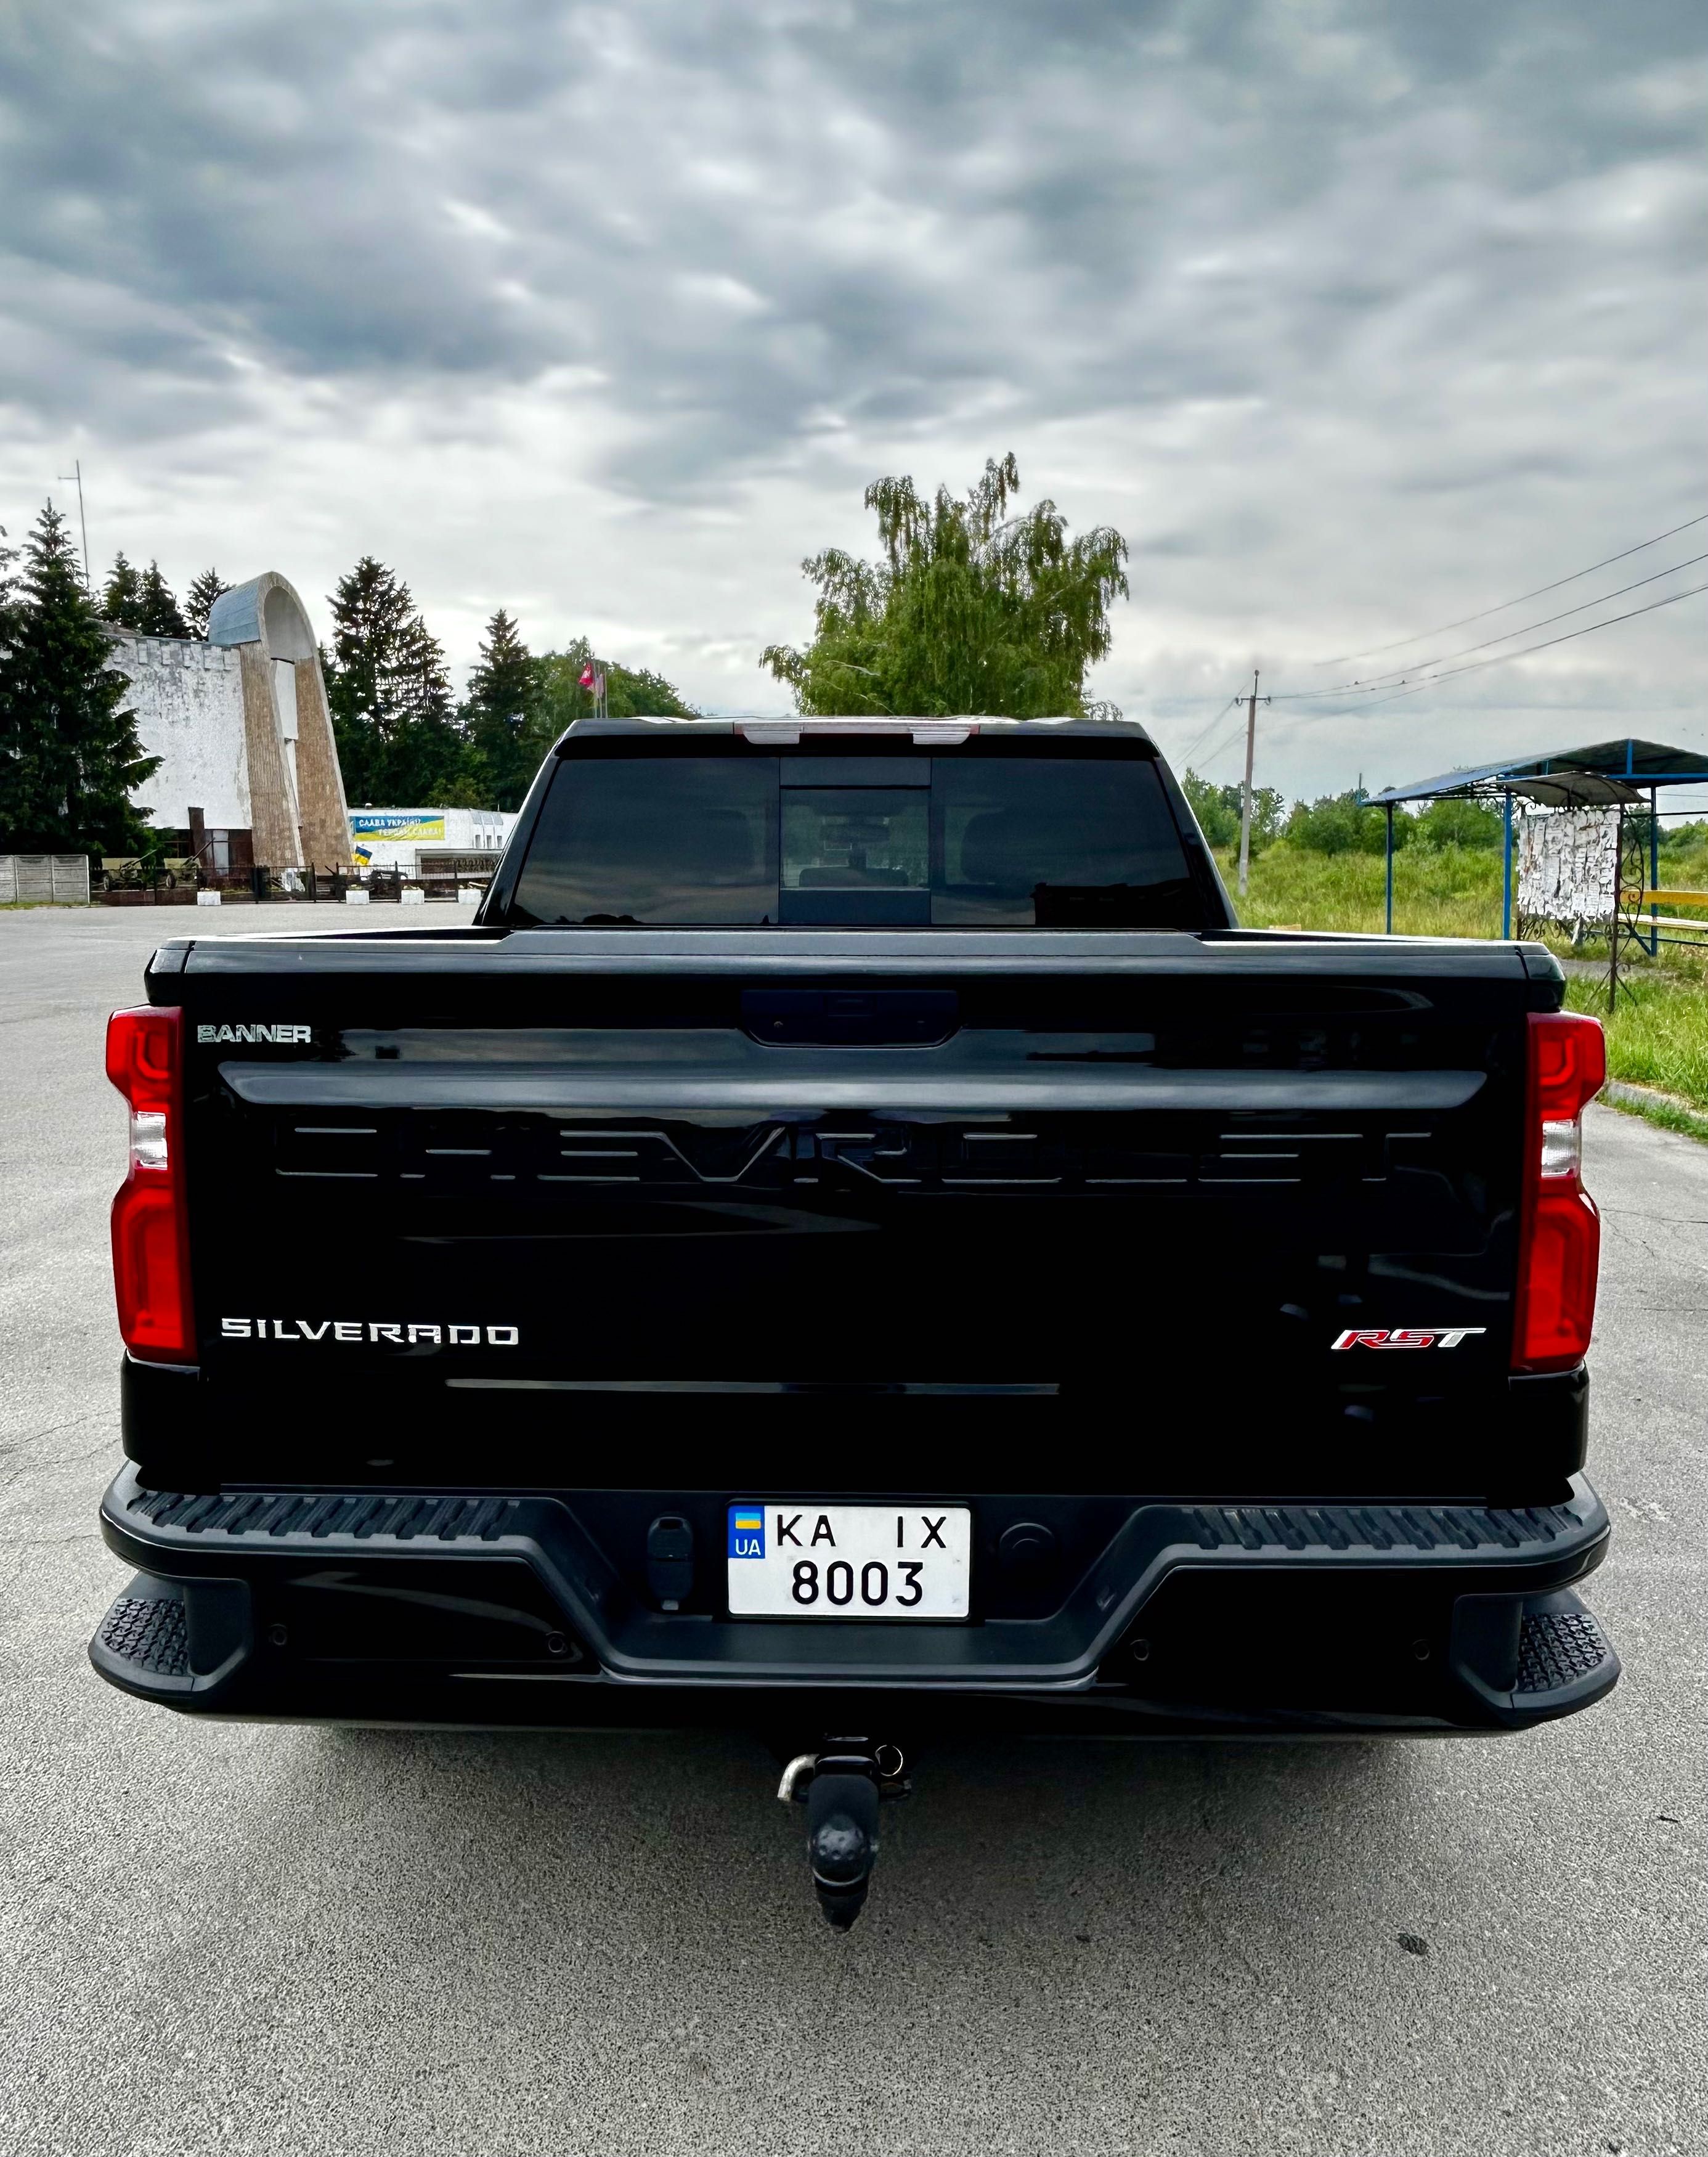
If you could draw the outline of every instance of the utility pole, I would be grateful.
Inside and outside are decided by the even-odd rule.
[[[75,479],[78,495],[85,590],[91,589],[89,553],[80,458],[75,461],[74,475],[58,475],[61,481]]]
[[[1248,722],[1244,776],[1242,794],[1240,842],[1238,867],[1238,893],[1242,898],[1248,893],[1250,829],[1253,803],[1253,778],[1256,709],[1259,701],[1267,703],[1271,700],[1266,696],[1260,699],[1258,693],[1258,672],[1254,669],[1252,689],[1248,698]]]

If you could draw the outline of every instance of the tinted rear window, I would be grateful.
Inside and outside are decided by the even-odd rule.
[[[512,917],[548,924],[1201,927],[1202,909],[1155,767],[1148,760],[1026,755],[999,758],[694,756],[567,757],[558,764],[527,854]]]

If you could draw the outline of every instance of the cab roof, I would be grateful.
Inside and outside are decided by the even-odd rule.
[[[825,736],[908,739],[915,747],[954,746],[984,734],[1008,739],[1036,739],[1040,745],[1064,738],[1126,743],[1155,751],[1155,743],[1145,727],[1131,720],[1095,720],[1068,716],[1025,719],[974,714],[934,717],[740,717],[713,718],[582,718],[573,721],[554,746],[561,755],[579,741],[615,738],[739,738],[755,746],[789,747]]]

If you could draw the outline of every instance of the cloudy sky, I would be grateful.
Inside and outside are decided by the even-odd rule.
[[[886,471],[965,486],[989,454],[1016,450],[1026,490],[1129,538],[1133,592],[1095,687],[1224,779],[1237,760],[1217,714],[1257,665],[1283,701],[1263,715],[1259,778],[1304,793],[1632,729],[1708,748],[1702,682],[1708,595],[1390,703],[1294,694],[1462,649],[1708,553],[1708,522],[1515,610],[1353,664],[1325,663],[1477,612],[1708,512],[1701,392],[1707,18],[1697,0],[14,0],[0,13],[0,520],[16,530],[81,458],[93,557],[156,555],[179,587],[211,560],[230,579],[277,567],[318,615],[338,572],[371,551],[404,573],[460,672],[492,607],[510,606],[537,647],[584,630],[609,656],[662,669],[709,709],[785,709],[757,653],[809,626],[799,559],[830,542],[871,549],[862,489]],[[1551,636],[1708,579],[1702,562],[1515,641]]]

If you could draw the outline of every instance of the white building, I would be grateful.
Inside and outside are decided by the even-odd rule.
[[[518,819],[515,812],[454,807],[429,808],[363,808],[349,813],[350,850],[358,865],[398,871],[407,876],[434,874],[481,875],[491,873]]]
[[[208,641],[155,637],[114,628],[111,664],[131,685],[128,702],[145,752],[161,759],[159,770],[135,792],[157,827],[179,833],[181,852],[199,853],[210,870],[240,871],[256,862],[275,869],[335,865],[350,859],[346,801],[315,636],[298,595],[283,578],[270,571],[221,596],[212,610]]]

